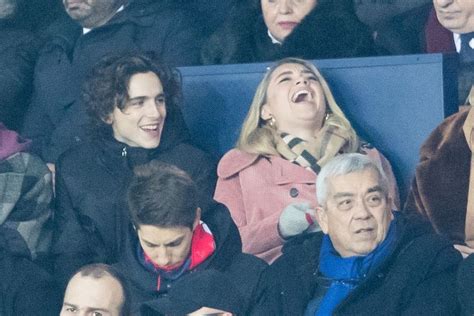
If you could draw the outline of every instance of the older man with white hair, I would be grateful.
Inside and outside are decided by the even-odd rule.
[[[347,154],[338,156],[323,167],[317,178],[317,198],[320,204],[315,213],[323,232],[302,235],[291,240],[286,244],[282,256],[266,271],[260,283],[256,313],[278,315],[444,315],[456,313],[459,309],[456,296],[456,269],[462,258],[447,240],[432,233],[429,225],[412,221],[396,211],[391,210],[386,176],[380,166],[363,154]]]

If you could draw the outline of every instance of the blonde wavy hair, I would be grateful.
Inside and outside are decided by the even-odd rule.
[[[266,156],[279,155],[276,147],[277,139],[280,137],[274,127],[270,126],[269,122],[262,119],[261,114],[262,107],[266,102],[266,94],[273,72],[280,66],[286,64],[300,64],[313,73],[318,79],[322,87],[326,101],[328,118],[323,122],[323,126],[329,124],[348,131],[350,136],[348,144],[343,149],[344,153],[357,152],[359,149],[359,139],[351,124],[342,111],[336,102],[327,82],[316,67],[311,62],[296,58],[286,58],[276,62],[267,72],[258,86],[250,107],[249,111],[244,121],[236,147],[244,152]]]

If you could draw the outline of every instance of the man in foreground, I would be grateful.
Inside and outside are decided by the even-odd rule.
[[[462,258],[448,241],[432,233],[428,225],[412,222],[398,212],[391,210],[386,176],[379,166],[364,155],[358,154],[339,155],[322,168],[316,183],[319,206],[316,211],[319,223],[324,234],[316,233],[298,237],[287,244],[283,255],[267,271],[262,278],[259,292],[257,313],[280,315],[393,315],[407,314],[418,315],[438,315],[455,314],[458,309],[456,293],[456,269]]]

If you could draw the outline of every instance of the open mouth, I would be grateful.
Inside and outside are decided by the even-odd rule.
[[[147,132],[156,132],[158,130],[159,124],[147,124],[149,125],[144,125],[140,126],[141,129]]]
[[[295,93],[292,98],[292,102],[297,103],[299,103],[309,101],[312,99],[312,95],[311,95],[310,91],[306,90],[300,90]]]

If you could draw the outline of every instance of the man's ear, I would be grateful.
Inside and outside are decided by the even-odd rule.
[[[198,207],[196,209],[196,215],[193,225],[193,232],[195,228],[199,225],[201,218],[201,209],[202,208]]]
[[[268,104],[263,104],[260,111],[260,118],[265,121],[270,120],[273,116],[271,112],[270,108]]]
[[[326,211],[321,207],[316,207],[316,215],[319,224],[323,233],[327,234],[328,232],[328,221]]]

